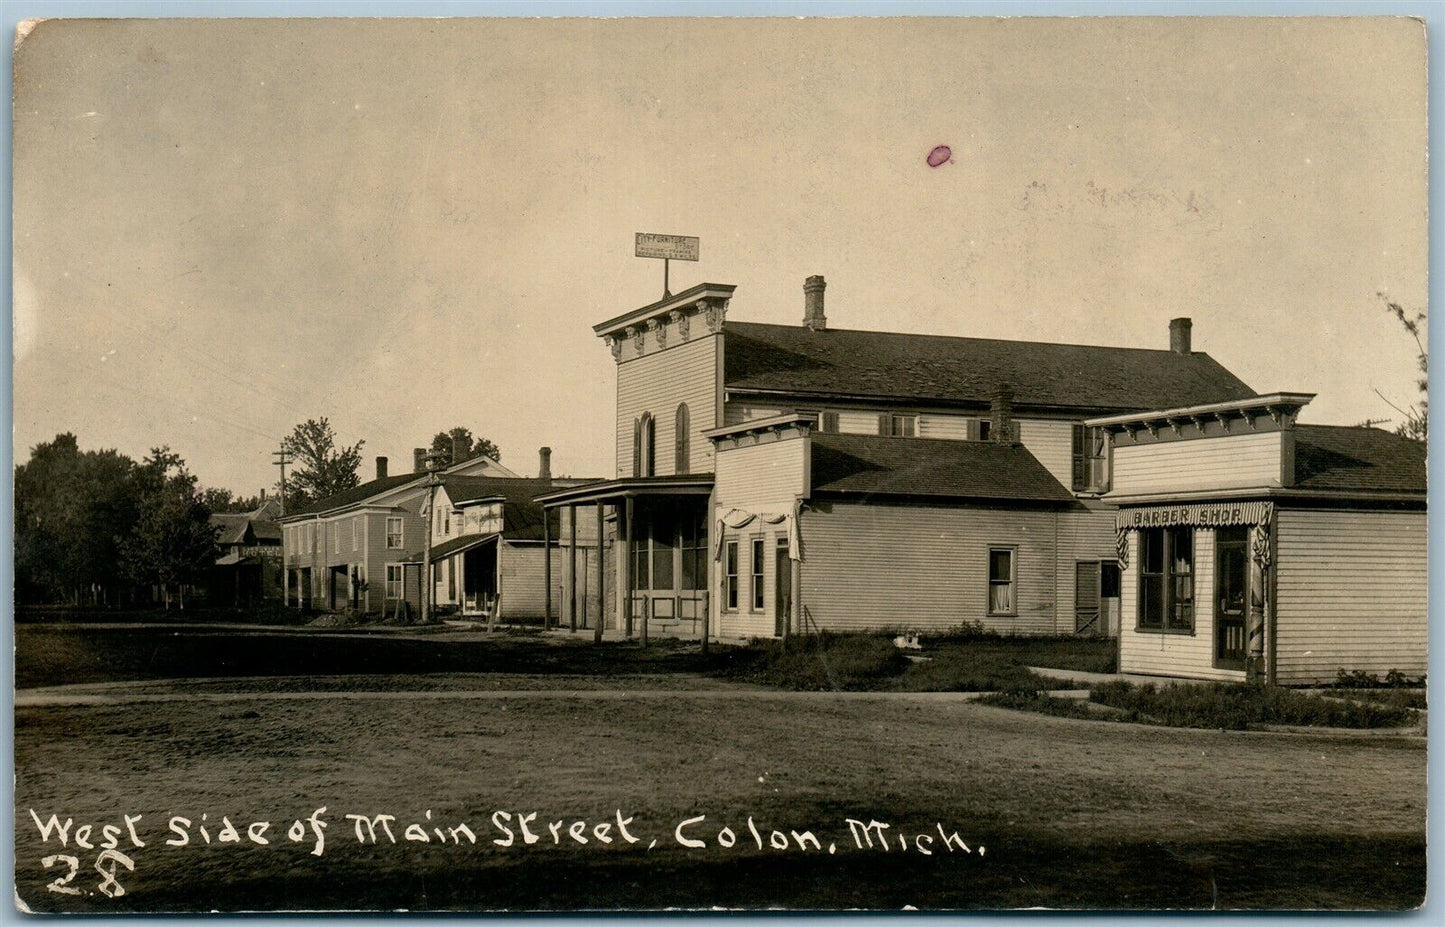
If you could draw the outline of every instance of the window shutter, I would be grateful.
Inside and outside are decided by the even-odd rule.
[[[1073,424],[1072,429],[1072,489],[1078,491],[1087,488],[1087,472],[1085,456],[1085,430],[1083,424]]]
[[[879,416],[878,435],[887,436],[891,434],[891,417],[887,414],[882,414]]]
[[[675,418],[675,458],[674,473],[679,474],[687,474],[690,469],[689,451],[690,435],[690,415],[688,407],[685,403],[678,406]]]
[[[632,462],[632,473],[634,477],[641,476],[641,454],[642,446],[641,419],[635,419],[634,424]]]

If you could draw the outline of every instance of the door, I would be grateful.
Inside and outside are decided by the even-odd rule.
[[[1102,633],[1100,618],[1100,563],[1096,561],[1077,561],[1075,568],[1075,633],[1079,635],[1089,635],[1096,636]]]
[[[1248,528],[1243,527],[1220,528],[1216,532],[1216,565],[1214,666],[1227,669],[1244,669],[1246,653],[1246,619],[1249,601],[1248,586],[1249,569],[1248,550]]]
[[[1119,633],[1121,612],[1120,599],[1121,573],[1118,563],[1105,561],[1100,563],[1100,632],[1106,636],[1115,636]]]
[[[787,539],[779,539],[775,549],[775,563],[774,567],[775,581],[774,609],[775,613],[775,634],[781,636],[785,633],[792,610],[791,565]]]

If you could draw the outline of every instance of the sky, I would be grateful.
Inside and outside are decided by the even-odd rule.
[[[344,444],[365,440],[363,477],[380,454],[400,473],[435,432],[461,424],[499,444],[503,463],[530,476],[546,443],[557,474],[606,477],[613,472],[614,361],[590,327],[661,296],[661,262],[632,257],[635,231],[700,236],[701,262],[672,264],[672,291],[703,281],[737,285],[729,318],[797,324],[807,275],[824,274],[831,327],[1166,348],[1170,317],[1192,316],[1194,342],[1256,389],[1318,392],[1303,421],[1342,424],[1392,417],[1415,397],[1414,341],[1384,311],[1378,293],[1423,310],[1427,288],[1425,31],[1411,19],[1167,19],[731,20],[51,20],[36,27],[14,53],[14,438],[17,463],[60,431],[138,457],[161,443],[180,453],[203,483],[249,494],[276,483],[270,455],[298,421],[326,415]],[[926,158],[947,144],[953,158],[932,168]]]

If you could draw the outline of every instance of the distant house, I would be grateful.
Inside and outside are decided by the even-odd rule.
[[[210,574],[208,601],[213,604],[247,608],[259,605],[266,601],[280,601],[283,589],[282,544],[281,528],[276,520],[281,512],[279,502],[274,499],[266,500],[255,510],[247,513],[213,513],[210,523],[218,528],[218,543],[221,553]]]
[[[1314,397],[1307,393],[1277,393],[1235,401],[1098,418],[1088,423],[1109,435],[1113,462],[1112,487],[1103,499],[1117,506],[1117,545],[1123,573],[1122,606],[1126,621],[1120,641],[1120,671],[1229,680],[1260,679],[1283,684],[1330,682],[1341,669],[1382,676],[1392,670],[1414,677],[1425,673],[1428,630],[1428,585],[1425,444],[1372,428],[1296,424],[1299,411]]]
[[[1116,634],[1122,602],[1113,508],[1099,498],[1109,488],[1106,433],[1084,422],[1101,416],[1254,397],[1254,391],[1208,355],[1192,350],[1190,319],[1172,320],[1165,347],[1153,350],[834,329],[824,315],[824,278],[811,276],[805,283],[801,325],[752,324],[726,318],[735,287],[705,283],[593,326],[617,361],[616,475],[612,480],[547,492],[539,502],[602,527],[605,553],[593,583],[605,589],[606,626],[626,630],[736,638],[825,629],[985,627],[1005,633]]]
[[[399,608],[414,618],[420,614],[422,553],[427,538],[425,449],[415,449],[412,473],[389,474],[387,457],[376,457],[376,478],[354,488],[314,502],[282,518],[285,577],[283,599],[288,606],[329,611],[351,610],[363,613],[395,613]],[[485,475],[514,478],[517,474],[487,457],[478,457],[449,468],[444,475]]]
[[[557,520],[532,499],[573,481],[554,481],[550,476],[528,479],[446,475],[435,488],[435,501],[430,519],[432,545],[429,552],[435,585],[434,601],[442,611],[454,611],[463,616],[488,616],[503,620],[540,618],[546,609],[548,547],[557,548],[560,533]],[[553,570],[552,614],[556,615],[562,601],[560,570]],[[547,517],[554,519],[551,527],[543,524]]]

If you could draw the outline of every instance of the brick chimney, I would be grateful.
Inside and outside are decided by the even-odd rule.
[[[426,466],[425,459],[428,451],[424,448],[414,448],[413,452],[414,458],[414,468],[413,472],[418,473],[426,472]]]
[[[996,444],[1014,444],[1013,407],[1014,392],[1008,383],[1000,383],[992,396],[990,412],[990,439]]]
[[[826,286],[825,278],[820,275],[808,276],[804,283],[805,303],[805,314],[803,324],[811,330],[816,331],[826,331],[826,318],[824,310],[824,293]]]
[[[1192,350],[1191,339],[1192,320],[1186,316],[1170,320],[1170,351],[1181,354],[1190,354]]]
[[[375,478],[379,480],[388,477],[388,458],[384,456],[377,456],[375,459]]]
[[[539,463],[538,478],[542,480],[551,481],[551,476],[550,459],[552,451],[550,447],[544,446],[539,449]]]

